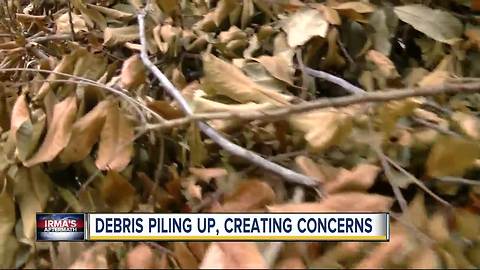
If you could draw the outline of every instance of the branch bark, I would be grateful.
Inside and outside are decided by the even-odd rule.
[[[262,168],[275,173],[282,177],[289,182],[310,186],[317,186],[320,184],[315,179],[283,167],[275,163],[269,161],[261,157],[255,153],[239,146],[231,142],[209,125],[203,122],[198,122],[198,125],[202,132],[209,137],[226,151],[233,155],[241,157]],[[144,64],[158,79],[165,89],[178,103],[186,115],[193,117],[194,113],[185,99],[180,92],[170,81],[149,59],[146,48],[145,23],[145,11],[141,10],[137,16],[139,28],[141,47],[141,58]]]
[[[361,94],[346,96],[335,98],[324,98],[313,101],[266,110],[245,112],[240,113],[234,112],[199,113],[182,118],[172,120],[156,125],[151,125],[149,128],[157,129],[170,128],[186,124],[195,121],[205,121],[219,119],[252,120],[260,120],[273,121],[281,119],[294,114],[303,113],[322,108],[335,107],[335,108],[370,102],[374,103],[405,99],[410,97],[429,96],[433,96],[441,94],[470,93],[480,92],[480,82],[471,82],[459,84],[453,83],[448,83],[441,85],[429,87],[423,87],[389,90],[378,92],[362,92]]]

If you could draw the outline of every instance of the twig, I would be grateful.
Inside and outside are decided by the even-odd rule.
[[[409,179],[423,190],[428,194],[445,206],[451,208],[452,206],[446,201],[437,195],[432,191],[422,182],[409,172],[402,167],[396,162],[387,156],[385,156],[386,160],[393,166],[398,170],[408,177]]]
[[[395,181],[392,179],[394,178],[393,173],[389,164],[387,161],[387,157],[382,150],[380,145],[379,144],[379,143],[373,141],[371,144],[379,159],[382,166],[384,170],[385,175],[388,181],[392,188],[392,189],[402,211],[402,213],[406,213],[408,208],[408,205],[399,187]],[[373,132],[373,127],[372,129],[371,124],[369,121],[369,126],[370,132]]]
[[[301,54],[297,51],[296,57],[299,65],[302,71],[312,76],[329,81],[340,86],[352,94],[362,94],[366,91],[362,89],[339,77],[333,75],[326,72],[313,69],[310,68],[305,66],[301,58]]]
[[[281,119],[293,114],[303,113],[323,108],[334,107],[336,108],[365,103],[374,103],[405,99],[410,97],[429,96],[433,96],[441,94],[468,93],[480,92],[480,82],[457,84],[446,84],[429,87],[420,87],[390,90],[378,92],[364,92],[363,94],[353,95],[335,98],[325,98],[293,105],[284,106],[280,108],[264,110],[244,112],[240,113],[232,112],[199,113],[182,118],[168,121],[158,125],[153,125],[148,128],[157,129],[170,128],[186,124],[195,121],[205,121],[218,119],[247,120],[262,120],[273,121]]]
[[[72,35],[70,34],[54,34],[56,35],[51,35],[35,37],[27,39],[30,42],[34,42],[38,43],[48,41],[63,40],[67,40],[72,38]]]
[[[198,126],[203,132],[206,135],[228,152],[251,162],[269,171],[271,171],[281,176],[287,181],[308,186],[316,186],[319,184],[315,179],[296,172],[269,161],[261,157],[255,153],[239,146],[231,142],[206,123],[202,122],[198,122]],[[156,66],[149,59],[146,49],[145,22],[145,11],[143,10],[138,13],[137,17],[139,25],[139,29],[141,45],[141,58],[144,64],[159,80],[166,90],[178,103],[186,115],[192,116],[194,113],[185,99],[180,92]]]
[[[70,1],[67,1],[68,9],[69,24],[70,26],[72,41],[75,41],[75,33],[73,20],[71,4]]]
[[[441,177],[435,178],[442,181],[452,183],[458,183],[470,185],[480,185],[480,181],[478,180],[472,180],[459,177],[447,176],[443,176],[445,177]]]
[[[415,122],[424,126],[432,129],[444,134],[454,137],[461,137],[461,135],[455,132],[448,129],[427,121],[423,119],[417,117],[413,117],[412,120]]]

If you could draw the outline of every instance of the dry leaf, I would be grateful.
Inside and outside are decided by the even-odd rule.
[[[128,252],[126,256],[126,265],[128,269],[155,269],[155,262],[156,258],[155,255],[150,247],[144,244],[140,244]]]
[[[222,60],[210,54],[203,55],[204,73],[205,75],[201,84],[207,89],[204,89],[207,93],[223,95],[242,103],[252,101],[262,103],[269,103],[277,105],[281,105],[288,104],[290,98],[275,91],[264,87],[254,82],[239,69],[233,65]],[[225,76],[225,74],[229,74],[229,76]]]
[[[366,190],[370,188],[374,183],[377,176],[380,171],[380,168],[376,166],[368,164],[360,164],[354,168],[350,171],[346,170],[342,170],[337,176],[337,178],[326,183],[324,187],[327,193],[332,193],[347,190]]]
[[[217,26],[219,26],[223,21],[223,20],[227,18],[232,11],[238,4],[238,2],[234,0],[220,0],[218,3],[217,7],[215,10],[214,17],[214,21]]]
[[[244,181],[240,183],[235,191],[231,195],[227,195],[222,206],[222,212],[228,212],[249,211],[263,208],[267,205],[273,202],[275,198],[275,194],[271,187],[263,181],[255,180],[251,180],[247,181]]]
[[[405,250],[406,246],[409,241],[408,237],[404,231],[397,226],[392,229],[390,242],[380,244],[375,248],[364,258],[354,267],[357,269],[372,269],[383,268],[387,267],[387,263],[391,261],[395,256],[397,260],[400,255],[398,251]]]
[[[452,120],[455,121],[460,128],[465,134],[473,139],[478,140],[480,139],[480,121],[477,116],[475,116],[471,114],[463,112],[454,112],[451,116]]]
[[[138,25],[130,25],[132,26],[127,26],[118,28],[114,28],[108,27],[104,30],[104,45],[109,47],[121,44],[139,39]]]
[[[315,4],[311,4],[311,6],[318,10],[323,15],[327,22],[333,25],[341,25],[341,19],[337,11],[328,6],[321,4],[313,3]]]
[[[197,269],[198,267],[198,263],[197,259],[193,254],[186,244],[185,242],[175,242],[174,245],[174,249],[173,251],[176,258],[179,263],[181,268],[186,269]]]
[[[275,268],[278,269],[307,269],[306,265],[300,257],[290,257],[282,259],[276,264]]]
[[[111,170],[122,171],[129,163],[133,155],[133,145],[134,131],[131,123],[115,104],[113,105],[108,112],[103,128],[100,135],[100,140],[98,154],[95,163],[97,167],[102,170]]]
[[[228,173],[226,169],[222,168],[189,168],[189,172],[200,179],[205,182],[209,182],[211,179],[220,178],[226,177]]]
[[[16,135],[17,131],[24,122],[30,119],[30,114],[28,106],[25,95],[20,95],[17,99],[12,110],[10,124],[10,133],[12,137],[13,135],[14,140],[16,139]]]
[[[57,33],[64,33],[71,34],[71,26],[70,22],[69,15],[68,13],[65,13],[58,17],[55,22],[56,24]],[[76,34],[80,31],[88,31],[85,20],[83,19],[82,15],[78,15],[74,13],[70,14],[72,15],[73,28]]]
[[[295,115],[289,118],[289,122],[294,129],[301,131],[305,133],[305,139],[308,143],[312,151],[319,152],[329,148],[329,147],[340,143],[350,134],[352,126],[352,120],[350,115],[342,112],[341,110],[331,109],[321,109],[312,112]]]
[[[104,268],[108,268],[107,259],[107,248],[108,244],[104,243],[95,243],[94,245],[82,253],[76,260],[68,269],[89,269]]]
[[[399,75],[394,64],[388,57],[383,54],[379,52],[374,50],[370,50],[367,54],[366,58],[374,63],[377,67],[380,72],[385,78],[390,79],[396,78],[400,76]]]
[[[23,236],[28,240],[33,241],[35,237],[36,212],[43,212],[52,191],[52,183],[49,177],[39,166],[36,166],[31,168],[19,168],[15,176],[14,194],[19,206],[22,219],[23,229]]]
[[[287,33],[288,41],[288,45],[293,48],[303,45],[313,37],[318,36],[322,37],[326,37],[327,32],[329,25],[322,14],[318,11],[314,9],[301,9],[291,16],[288,20],[283,27],[284,31]]]
[[[25,166],[30,167],[40,163],[52,161],[67,145],[71,137],[72,127],[77,109],[76,101],[76,97],[69,97],[54,106],[53,115],[48,127],[47,133],[43,142],[38,151],[34,154],[32,158],[23,163]]]
[[[375,194],[369,194],[357,192],[345,192],[330,195],[326,198],[319,202],[298,203],[291,203],[269,206],[267,207],[270,212],[364,212],[368,211],[375,212],[384,212],[388,210],[393,203],[393,198]]]
[[[458,19],[448,12],[437,9],[432,9],[424,5],[415,4],[409,5],[395,7],[394,11],[400,19],[426,35],[438,41],[450,44],[457,42],[463,32],[463,24]]]
[[[352,2],[347,2],[341,3],[332,7],[334,9],[341,10],[345,10],[350,9],[356,11],[354,12],[363,13],[370,13],[374,12],[376,8],[371,4],[365,2],[357,1],[350,1]]]
[[[289,63],[283,57],[279,56],[267,56],[263,55],[258,58],[253,58],[253,60],[260,62],[269,73],[274,77],[291,85],[293,85],[292,72],[291,68],[289,67]]]
[[[135,54],[130,57],[123,63],[121,72],[120,76],[121,80],[121,87],[128,89],[132,89],[137,87],[142,84],[146,82],[146,74],[145,67],[139,55]]]
[[[104,100],[98,104],[89,112],[73,124],[72,129],[72,134],[68,144],[59,156],[63,163],[68,163],[77,162],[83,160],[90,152],[93,146],[98,140],[101,131],[108,113],[112,104],[109,100]]]
[[[17,250],[18,245],[13,233],[16,221],[15,206],[13,198],[5,191],[0,192],[0,239],[3,239],[0,243],[0,267],[5,269],[14,267],[16,248]]]
[[[299,156],[295,158],[295,162],[302,172],[306,175],[314,178],[320,183],[324,183],[326,180],[326,176],[313,160],[307,157],[303,156]]]
[[[200,269],[225,269],[238,268],[236,269],[247,268],[264,269],[268,267],[264,259],[258,249],[256,243],[242,242],[215,242],[210,245],[200,265]]]
[[[184,114],[181,110],[176,107],[172,106],[168,101],[162,100],[156,100],[147,103],[148,108],[159,114],[159,115],[168,120],[174,119],[176,118],[180,118],[184,116]]]
[[[480,144],[465,139],[447,136],[443,136],[437,139],[431,150],[426,163],[427,174],[433,177],[450,176],[455,176],[462,175],[466,169],[472,166],[474,161],[480,156]]]
[[[114,212],[127,212],[131,211],[134,205],[134,201],[136,192],[134,187],[130,183],[127,179],[120,174],[114,171],[109,171],[104,178],[100,188],[101,195],[105,202],[111,207]]]

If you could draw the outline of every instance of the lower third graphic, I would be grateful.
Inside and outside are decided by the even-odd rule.
[[[85,214],[80,214],[48,213],[37,213],[36,218],[36,235],[37,241],[83,241],[85,238]]]

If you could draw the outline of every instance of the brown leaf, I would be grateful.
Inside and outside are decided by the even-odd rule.
[[[127,212],[131,211],[134,205],[135,196],[136,192],[134,187],[130,183],[127,179],[120,174],[114,171],[109,171],[103,180],[100,190],[102,197],[109,206],[116,212]]]
[[[386,56],[380,52],[374,50],[370,50],[367,54],[367,59],[373,62],[377,67],[380,72],[385,78],[389,79],[399,77],[399,75],[393,62]]]
[[[139,56],[139,55],[135,54],[130,57],[123,63],[120,76],[121,80],[121,87],[128,89],[132,89],[137,87],[145,82],[146,78],[145,66]]]
[[[330,195],[321,201],[319,202],[297,203],[291,203],[269,206],[267,207],[270,212],[354,212],[377,211],[375,212],[383,211],[387,211],[393,203],[393,199],[382,195],[362,193],[358,192],[344,192]]]
[[[293,48],[303,45],[313,37],[318,36],[322,37],[326,37],[329,25],[327,21],[322,14],[318,11],[314,9],[305,9],[301,9],[288,18],[287,22],[284,24],[283,28],[287,34],[288,38],[288,45]]]
[[[295,162],[302,172],[308,176],[315,178],[320,183],[321,183],[325,182],[326,178],[325,174],[322,171],[313,160],[307,157],[303,156],[299,156],[295,158]]]
[[[197,258],[193,255],[191,251],[188,247],[185,242],[175,242],[174,245],[174,253],[175,257],[180,265],[181,268],[186,269],[197,269],[198,267],[198,263]]]
[[[129,269],[155,269],[155,255],[149,246],[143,244],[139,244],[134,248],[127,253],[126,258],[126,267]]]
[[[342,170],[338,175],[336,179],[330,181],[325,184],[325,191],[328,193],[332,193],[347,190],[366,190],[370,188],[374,183],[377,176],[380,171],[380,168],[376,166],[368,164],[360,164],[354,168],[350,171],[346,170]]]
[[[70,18],[68,12],[67,12],[58,17],[55,22],[56,24],[57,33],[66,33],[70,34],[71,33],[71,29]],[[73,28],[76,34],[80,31],[88,31],[85,21],[82,16],[83,15],[78,15],[72,12],[71,17],[72,15]]]
[[[190,173],[191,173],[200,179],[205,182],[209,182],[211,179],[218,178],[222,178],[227,176],[227,170],[223,168],[189,168]]]
[[[217,7],[215,10],[214,17],[214,21],[217,26],[220,26],[224,19],[226,19],[232,11],[238,5],[237,1],[233,0],[220,0],[218,3]]]
[[[95,243],[94,245],[82,253],[76,260],[68,269],[89,269],[104,268],[108,268],[107,259],[107,248],[108,244],[104,243]]]
[[[164,100],[156,100],[147,103],[148,108],[154,111],[164,118],[168,120],[174,119],[176,118],[180,118],[184,116],[184,113],[179,109],[173,106],[168,102]]]
[[[71,54],[63,56],[62,60],[55,67],[53,71],[57,73],[64,73],[71,74],[78,58],[86,53],[86,50],[79,49],[72,52]],[[54,73],[50,73],[47,78],[40,88],[37,92],[33,99],[35,101],[42,100],[47,94],[51,90],[56,88],[60,83],[54,81],[60,79],[64,79],[65,77],[58,75]]]
[[[399,251],[405,249],[409,239],[404,231],[400,229],[396,230],[398,226],[392,228],[391,237],[390,241],[386,243],[382,243],[378,245],[364,258],[354,267],[357,269],[368,269],[385,268],[387,263],[392,260]]]
[[[51,161],[66,147],[71,136],[71,131],[77,109],[76,100],[75,96],[70,96],[54,106],[53,115],[48,127],[47,133],[43,142],[38,151],[28,160],[24,164],[25,166],[30,167],[43,162],[47,162]]]
[[[210,54],[203,54],[204,76],[202,83],[207,93],[223,95],[242,103],[252,101],[260,103],[269,103],[277,105],[288,104],[290,97],[283,95],[278,92],[262,86],[254,82],[235,66],[220,59]],[[225,74],[229,74],[229,76],[225,76]]]
[[[201,269],[209,269],[216,268],[214,269],[249,268],[264,269],[268,267],[264,259],[258,249],[256,243],[242,242],[243,243],[235,242],[226,243],[222,242],[215,242],[210,245],[200,266]]]
[[[476,140],[480,140],[480,121],[478,117],[474,115],[468,113],[457,111],[459,112],[454,112],[451,117],[457,124],[465,134],[472,138]]]
[[[0,267],[5,269],[14,267],[15,255],[16,250],[18,246],[17,241],[14,236],[13,231],[16,221],[15,206],[13,198],[5,191],[0,192],[0,239],[3,239],[0,242]]]
[[[90,152],[93,146],[98,140],[101,131],[108,113],[112,105],[111,101],[105,100],[96,105],[93,109],[73,124],[72,129],[72,134],[68,144],[59,156],[63,163],[68,163],[77,162],[83,160]]]
[[[352,117],[348,114],[336,109],[320,109],[310,112],[296,115],[289,118],[290,125],[295,129],[305,133],[305,139],[312,151],[317,152],[323,151],[334,145],[340,144],[350,133],[352,128]]]
[[[345,10],[350,9],[356,11],[354,12],[363,13],[370,13],[375,11],[377,9],[371,4],[360,1],[350,1],[352,2],[347,2],[341,3],[332,7],[334,9],[341,10]]]
[[[122,171],[129,163],[133,155],[133,145],[134,131],[131,123],[115,104],[113,105],[108,112],[103,128],[100,135],[100,140],[98,154],[95,163],[97,167],[102,170],[111,170]]]
[[[110,47],[139,39],[138,25],[130,25],[132,26],[128,26],[116,28],[107,27],[104,31],[104,45],[108,47]]]
[[[277,79],[285,82],[293,86],[293,81],[291,69],[286,59],[280,56],[269,56],[263,55],[257,58],[253,58],[253,60],[260,62],[263,66],[271,75]]]
[[[461,138],[447,136],[443,136],[437,139],[431,150],[426,163],[427,174],[433,177],[448,176],[457,176],[462,174],[467,169],[472,166],[474,161],[480,156],[480,144]]]
[[[22,219],[23,229],[23,234],[26,239],[33,241],[34,237],[36,220],[36,212],[40,212],[44,211],[48,200],[51,194],[53,186],[49,176],[42,170],[40,166],[36,166],[31,168],[20,167],[15,176],[14,194],[19,206]]]
[[[222,206],[222,211],[228,212],[243,211],[247,211],[264,208],[267,205],[273,202],[275,198],[275,194],[271,187],[263,181],[257,180],[250,180],[248,181],[244,181],[240,183],[235,191],[230,195],[226,197]]]
[[[282,259],[276,264],[275,268],[278,269],[306,269],[306,266],[301,257],[290,257]]]
[[[11,115],[10,126],[10,132],[14,139],[14,142],[16,139],[16,133],[18,129],[24,122],[30,119],[30,114],[28,106],[26,99],[26,96],[23,94],[17,98],[15,103],[12,109]]]

